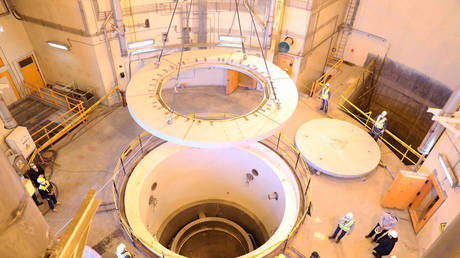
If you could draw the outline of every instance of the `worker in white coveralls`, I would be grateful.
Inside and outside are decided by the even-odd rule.
[[[386,111],[383,111],[375,120],[374,124],[369,134],[373,137],[375,141],[377,141],[379,136],[383,134],[387,127],[388,121],[386,117],[387,113]]]
[[[369,238],[370,238],[374,236],[374,234],[376,234],[373,240],[375,242],[389,230],[393,228],[397,223],[398,222],[398,218],[393,214],[389,212],[385,212],[381,217],[379,221],[376,225],[370,232],[369,234],[364,237]]]
[[[330,238],[328,239],[335,239],[338,233],[341,231],[340,235],[339,236],[336,241],[336,243],[339,243],[346,233],[351,234],[352,231],[354,226],[353,214],[352,212],[348,212],[345,216],[339,219],[339,222],[337,227],[333,235],[328,237]]]
[[[325,113],[327,113],[328,107],[328,102],[330,98],[330,90],[329,88],[330,84],[328,83],[326,83],[324,87],[321,91],[319,97],[321,98],[321,102],[322,101],[320,110],[323,110],[324,108]]]
[[[121,243],[117,246],[116,251],[117,258],[131,258],[133,257],[131,253],[126,249],[126,245],[123,243]]]

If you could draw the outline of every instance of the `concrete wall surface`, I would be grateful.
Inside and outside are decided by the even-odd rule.
[[[438,159],[438,154],[441,153],[447,157],[451,167],[455,166],[454,170],[458,178],[460,179],[460,166],[456,166],[456,165],[460,158],[458,151],[460,148],[460,139],[455,139],[454,135],[445,131],[440,138],[428,156],[422,166],[429,171],[435,173],[438,181],[447,198],[444,202],[428,221],[417,235],[417,240],[422,251],[421,254],[425,253],[430,246],[441,234],[440,227],[440,223],[447,222],[447,229],[454,218],[460,214],[460,188],[459,186],[452,188],[446,179],[446,176]],[[453,258],[458,256],[449,256]]]
[[[5,64],[6,65],[0,68],[0,72],[8,71],[18,91],[23,92],[21,87],[22,83],[22,77],[17,62],[20,59],[32,54],[33,48],[30,40],[21,21],[17,20],[11,15],[6,15],[1,17],[0,18],[0,25],[3,29],[3,32],[0,32],[0,56]],[[13,93],[12,90],[7,93]],[[8,99],[5,100],[9,103]],[[9,83],[6,80],[5,83]]]
[[[460,42],[460,20],[458,16],[460,9],[460,2],[456,0],[447,0],[440,2],[435,2],[427,0],[407,0],[403,1],[395,0],[384,1],[366,0],[361,0],[354,25],[356,29],[373,34],[387,40],[390,45],[388,57],[398,62],[432,78],[452,88],[458,83],[459,79],[457,72],[460,62],[460,53],[458,49]],[[382,50],[369,49],[367,40],[354,41],[350,41],[353,46],[355,56],[361,55],[362,51],[378,54]],[[349,56],[351,48],[348,49],[347,55]]]
[[[296,79],[297,88],[302,91],[309,90],[311,86],[311,84],[323,74],[330,48],[336,40],[338,27],[343,21],[344,10],[348,1],[342,0],[328,1],[320,0],[313,1],[313,8],[309,14],[309,22],[304,25],[307,32],[303,46],[300,62],[298,68],[298,73]],[[293,68],[297,68],[295,64]]]

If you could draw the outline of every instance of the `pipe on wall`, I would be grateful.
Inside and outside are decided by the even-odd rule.
[[[424,158],[431,150],[443,132],[445,128],[439,123],[435,121],[420,145],[418,149],[422,154],[414,169],[417,169],[419,165],[420,165]],[[458,108],[460,104],[460,84],[458,84],[456,89],[453,92],[447,101],[443,108],[443,112],[439,115],[450,115],[455,112]]]
[[[17,122],[11,114],[5,102],[1,93],[0,94],[0,117],[3,122],[5,128],[8,129],[12,129],[18,126]]]
[[[113,17],[114,17],[116,29],[117,29],[117,35],[119,42],[121,54],[122,57],[126,57],[128,54],[127,47],[127,43],[125,35],[125,30],[122,19],[122,11],[121,7],[120,0],[112,0]]]

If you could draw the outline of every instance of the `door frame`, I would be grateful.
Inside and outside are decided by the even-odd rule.
[[[21,84],[24,88],[24,78],[22,74],[21,69],[19,65],[19,62],[26,58],[30,56],[33,56],[34,61],[37,66],[39,73],[40,74],[45,86],[47,85],[47,81],[46,80],[43,73],[42,74],[42,69],[34,52],[35,51],[31,51],[26,54],[16,59],[14,63],[15,69],[17,74],[20,81],[20,86]]]
[[[3,64],[4,65],[0,67],[0,73],[2,73],[6,72],[8,75],[10,84],[12,83],[11,87],[16,97],[19,95],[18,101],[24,97],[23,87],[20,85],[22,85],[18,80],[14,70],[11,66],[9,61],[6,57],[6,56],[2,48],[0,46],[0,57],[2,60]]]
[[[437,181],[436,177],[432,172],[428,176],[428,182],[423,186],[418,195],[411,204],[408,210],[409,212],[415,233],[418,233],[421,229],[436,211],[442,204],[445,201],[446,197],[440,186],[439,182]],[[435,189],[437,194],[439,198],[430,208],[422,219],[417,216],[416,210],[420,205],[424,198],[430,193],[433,188]]]

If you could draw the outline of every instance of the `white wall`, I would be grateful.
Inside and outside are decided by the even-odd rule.
[[[453,142],[447,137],[447,133],[445,131],[428,156],[423,164],[424,168],[431,172],[436,170],[437,174],[437,179],[442,189],[448,197],[444,202],[428,221],[417,235],[418,242],[423,254],[438,237],[441,234],[440,229],[440,223],[446,222],[448,227],[450,222],[460,213],[460,187],[452,188],[449,184],[443,171],[438,158],[439,153],[445,154],[450,163],[451,167],[460,159],[460,157],[455,148],[460,149],[460,138],[456,140],[453,134],[448,134],[453,141]],[[456,166],[455,171],[460,180],[460,166]]]
[[[17,20],[11,15],[8,15],[0,17],[0,26],[2,26],[4,30],[3,32],[0,32],[0,45],[3,52],[9,64],[14,67],[17,59],[25,56],[32,51],[32,45],[21,21]]]
[[[180,73],[179,81],[186,86],[221,86],[225,87],[226,85],[227,73],[227,69],[220,68],[216,67],[209,67],[207,68],[198,68],[186,70]],[[175,75],[167,81],[163,86],[164,89],[174,87],[176,79],[176,75]]]
[[[460,20],[458,16],[460,9],[460,0],[446,0],[439,2],[435,2],[428,0],[389,0],[385,1],[361,0],[354,27],[362,31],[371,33],[386,39],[391,46],[388,54],[389,58],[412,68],[453,88],[457,85],[459,78],[457,72],[460,65],[460,53],[458,49],[460,42]],[[363,40],[362,45],[357,42],[353,42],[355,52],[367,51],[367,42]]]
[[[19,59],[31,54],[33,49],[32,45],[21,21],[16,20],[12,15],[8,15],[0,17],[0,26],[2,26],[4,31],[0,33],[0,55],[5,63],[4,67],[0,68],[0,72],[8,71],[18,91],[21,92],[22,79],[17,62]],[[5,97],[8,104],[16,100],[16,98],[11,88],[5,94],[13,97],[11,98]],[[7,80],[6,83],[10,84]]]

